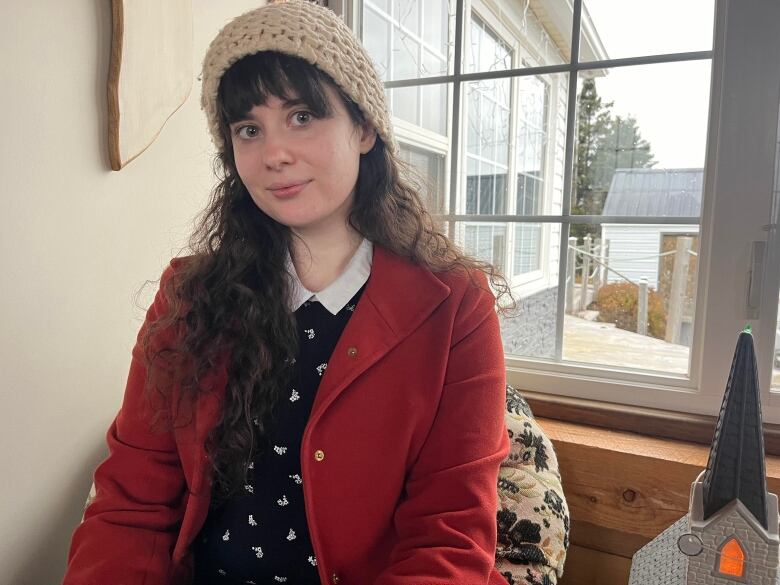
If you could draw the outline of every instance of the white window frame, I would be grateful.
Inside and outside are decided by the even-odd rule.
[[[647,373],[641,370],[507,357],[507,380],[518,388],[551,394],[716,416],[720,406],[738,333],[747,322],[752,326],[758,359],[764,421],[780,423],[780,393],[770,392],[780,280],[780,239],[776,225],[780,222],[780,207],[774,200],[777,194],[778,108],[780,92],[780,4],[774,0],[715,0],[715,19],[703,203],[700,223],[700,256],[690,376]],[[752,242],[766,243],[765,263],[756,266],[753,282],[761,302],[756,313],[750,314],[747,309]],[[648,56],[600,62],[602,68],[702,58],[682,53],[678,57]],[[360,0],[330,1],[334,4],[350,5],[353,16],[359,12]],[[470,0],[460,0],[459,10],[466,15],[471,8]],[[574,0],[575,24],[579,21],[582,0]],[[566,201],[562,218],[565,224],[578,219],[569,215]],[[576,102],[576,82],[569,90],[569,103]],[[456,86],[465,84],[455,76],[448,77]],[[572,160],[567,160],[567,175],[570,179]],[[578,65],[565,65],[566,70],[576,70]],[[470,221],[456,216],[447,221]],[[568,137],[567,144],[572,151],[573,138]],[[568,228],[561,235],[562,248]],[[569,130],[574,126],[569,114]],[[458,171],[451,174],[459,182]],[[450,184],[451,191],[459,186]]]

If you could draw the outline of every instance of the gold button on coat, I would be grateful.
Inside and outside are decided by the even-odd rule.
[[[320,450],[316,450],[314,454],[315,460],[319,462],[323,460],[325,456],[324,451]]]
[[[356,357],[358,352],[357,348],[354,346],[352,346],[347,349],[347,355],[350,357]]]
[[[331,578],[331,582],[335,585],[337,585],[340,581],[340,577],[335,573],[333,573]]]

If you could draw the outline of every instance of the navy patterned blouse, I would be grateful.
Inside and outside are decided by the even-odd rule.
[[[320,585],[317,563],[310,539],[306,518],[300,459],[301,442],[319,384],[333,350],[355,308],[364,289],[365,283],[335,316],[316,300],[305,301],[294,313],[297,323],[300,353],[292,365],[295,369],[287,396],[280,405],[275,428],[271,430],[271,449],[267,450],[250,464],[249,481],[242,494],[215,511],[211,511],[200,533],[193,544],[195,574],[194,585],[265,585],[271,583],[287,583],[291,585]]]

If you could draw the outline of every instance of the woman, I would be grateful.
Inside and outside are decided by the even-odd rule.
[[[138,337],[122,407],[108,433],[109,456],[95,472],[96,494],[73,538],[64,585],[226,583],[338,583],[342,585],[505,584],[494,568],[498,467],[510,449],[503,421],[505,377],[502,344],[487,273],[500,294],[510,294],[505,281],[490,265],[465,257],[435,227],[415,191],[399,175],[400,166],[382,85],[367,54],[343,22],[328,9],[295,0],[265,6],[233,20],[214,39],[204,60],[202,102],[217,149],[221,179],[192,242],[193,256],[172,260]]]

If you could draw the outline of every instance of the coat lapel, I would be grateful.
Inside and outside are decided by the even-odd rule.
[[[374,243],[371,273],[360,301],[335,347],[317,392],[310,417],[310,425],[314,424],[322,413],[352,381],[378,361],[426,320],[429,316],[449,295],[451,289],[428,270],[398,256]],[[353,358],[348,353],[348,348],[357,348],[357,353]]]

